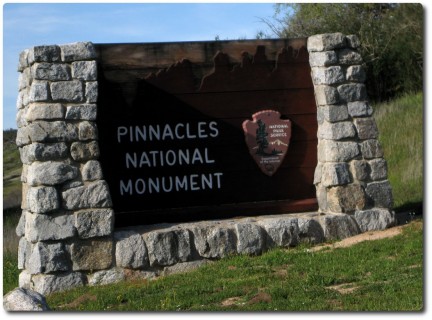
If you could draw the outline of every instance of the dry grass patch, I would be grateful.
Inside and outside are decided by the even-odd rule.
[[[226,307],[230,307],[245,304],[241,302],[243,300],[242,297],[231,297],[227,299],[226,299],[221,302],[221,306]]]
[[[340,248],[350,247],[356,244],[366,241],[378,240],[387,238],[391,238],[401,234],[403,229],[409,225],[402,225],[383,230],[373,231],[367,232],[348,238],[342,240],[331,244],[318,245],[309,249],[312,252],[331,249]],[[421,227],[421,223],[416,223],[419,224]]]
[[[97,297],[94,295],[87,293],[79,297],[73,301],[67,304],[61,305],[57,307],[60,309],[79,309],[80,306],[88,302],[93,302],[97,301]]]
[[[268,303],[272,302],[272,298],[270,294],[263,292],[259,292],[246,303],[249,304],[255,304],[265,302],[263,303]]]
[[[340,284],[326,287],[327,289],[334,290],[338,292],[343,295],[352,293],[359,288],[361,287],[359,286],[358,286],[353,283],[342,283],[344,284]]]
[[[287,277],[288,273],[288,271],[287,269],[291,266],[288,264],[284,264],[272,269],[273,274],[278,277],[284,278]]]

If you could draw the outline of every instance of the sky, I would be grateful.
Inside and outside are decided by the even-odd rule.
[[[213,40],[217,37],[221,40],[254,39],[258,31],[268,31],[267,27],[260,19],[265,18],[271,18],[274,13],[274,5],[270,3],[137,3],[130,4],[110,3],[46,3],[42,4],[34,3],[4,3],[3,8],[3,129],[16,128],[15,118],[16,114],[16,102],[18,90],[18,74],[17,70],[19,54],[25,49],[39,45],[62,44],[83,41],[90,41],[94,43],[162,42],[192,41]]]

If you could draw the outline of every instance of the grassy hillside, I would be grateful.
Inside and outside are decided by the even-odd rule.
[[[15,229],[18,222],[21,211],[20,207],[21,201],[21,183],[20,179],[22,167],[18,149],[15,143],[16,137],[16,130],[7,130],[3,132],[3,222],[3,259],[4,269],[3,280],[5,293],[17,286],[19,273],[17,269],[17,250],[19,239],[16,234]]]
[[[21,183],[20,179],[22,168],[19,152],[15,142],[16,138],[16,130],[9,130],[3,131],[3,208],[9,208],[19,206],[21,203]]]
[[[393,189],[394,205],[397,211],[408,209],[419,209],[423,200],[423,162],[424,156],[423,133],[423,96],[421,92],[416,94],[408,94],[400,98],[387,103],[384,103],[374,106],[375,111],[374,116],[378,126],[380,135],[379,139],[384,150],[384,156],[388,165],[389,180]]]

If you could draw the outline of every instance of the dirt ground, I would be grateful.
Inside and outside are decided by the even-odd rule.
[[[348,247],[364,241],[377,240],[385,238],[390,238],[396,236],[400,234],[404,228],[405,228],[410,224],[402,224],[404,225],[399,225],[388,229],[376,231],[371,231],[367,232],[351,237],[342,240],[331,244],[327,244],[319,245],[313,247],[308,250],[313,251],[311,252],[318,251],[324,249],[328,249]],[[414,220],[410,223],[420,223],[422,221]]]

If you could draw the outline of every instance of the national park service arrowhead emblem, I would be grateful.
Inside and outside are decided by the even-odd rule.
[[[242,126],[244,131],[246,143],[249,149],[251,155],[263,173],[271,177],[279,168],[288,150],[291,134],[291,121],[280,119],[281,115],[279,112],[271,110],[263,110],[252,115],[253,121],[247,120],[243,122]]]

